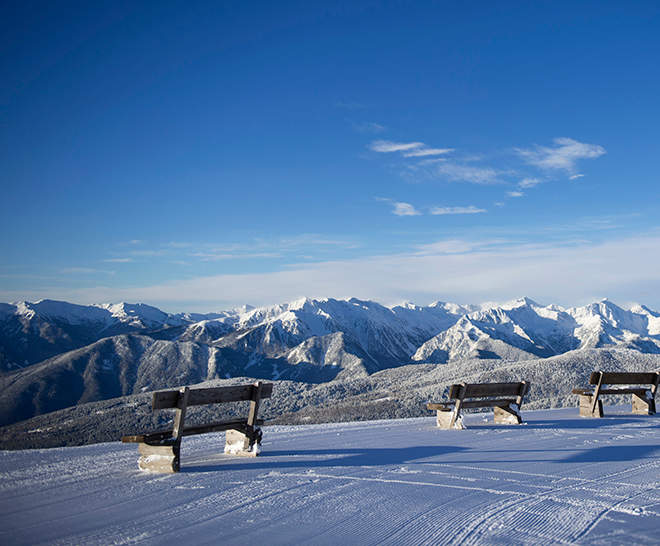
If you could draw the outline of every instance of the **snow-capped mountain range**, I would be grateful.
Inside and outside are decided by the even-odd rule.
[[[140,334],[175,342],[195,342],[250,355],[252,364],[265,357],[285,358],[300,362],[306,352],[327,344],[342,333],[343,343],[352,346],[367,363],[366,372],[412,362],[444,363],[464,358],[494,358],[515,359],[558,355],[574,349],[619,346],[660,354],[660,314],[642,305],[623,309],[607,299],[581,307],[562,308],[555,305],[541,305],[526,297],[502,304],[462,305],[439,302],[424,307],[408,304],[386,307],[372,301],[303,298],[289,303],[259,308],[245,307],[224,312],[205,314],[186,313],[170,314],[145,304],[101,304],[85,306],[51,300],[0,304],[0,371],[17,370],[70,350],[78,349],[106,337],[124,334]]]
[[[422,364],[450,364],[459,370],[462,362],[481,360],[486,368],[496,361],[527,361],[591,349],[626,349],[638,354],[660,355],[660,314],[638,304],[626,310],[607,300],[580,307],[543,306],[526,297],[502,304],[466,305],[438,302],[428,306],[408,304],[386,307],[370,300],[305,299],[261,308],[246,307],[213,314],[169,314],[145,304],[104,304],[85,306],[47,300],[0,305],[0,425],[79,404],[187,384],[242,377],[297,381],[312,384],[353,381],[387,369]]]

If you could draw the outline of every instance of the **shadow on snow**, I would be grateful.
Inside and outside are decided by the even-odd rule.
[[[300,468],[365,467],[395,465],[410,463],[429,458],[467,450],[468,448],[453,446],[418,446],[417,447],[391,448],[335,449],[269,451],[259,456],[258,461],[247,463],[227,464],[228,460],[225,456],[213,463],[200,465],[185,465],[185,459],[181,468],[181,472],[207,472],[227,470],[257,469],[272,470],[287,468]],[[286,460],[270,460],[277,457],[286,457]]]

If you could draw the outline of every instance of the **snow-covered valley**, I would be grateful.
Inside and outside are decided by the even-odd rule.
[[[297,426],[265,426],[262,454],[254,460],[223,455],[223,434],[185,438],[182,448],[182,472],[171,476],[138,472],[136,446],[110,443],[72,448],[1,452],[0,540],[5,544],[155,544],[178,542],[201,544],[454,544],[657,544],[660,529],[660,416],[632,416],[628,407],[607,407],[604,419],[580,419],[575,408],[523,412],[524,426],[496,426],[486,421],[490,414],[466,415],[467,431],[437,430],[432,417],[371,422]]]

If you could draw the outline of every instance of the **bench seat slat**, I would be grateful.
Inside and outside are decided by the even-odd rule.
[[[252,385],[239,385],[235,386],[208,388],[190,389],[188,396],[187,406],[203,405],[208,404],[251,400],[255,387]],[[158,391],[153,393],[152,405],[153,409],[159,409],[176,408],[179,400],[179,390],[168,390],[166,391]],[[262,385],[260,398],[268,398],[272,396],[273,383],[266,383]]]
[[[594,393],[594,389],[592,388],[576,388],[572,389],[572,394],[588,394],[590,395]]]
[[[509,399],[499,398],[501,399],[487,400],[464,400],[461,405],[461,408],[493,407],[505,407],[516,402],[516,399]],[[438,403],[427,403],[427,409],[432,410],[445,410],[453,408],[455,402],[442,402]]]
[[[224,421],[203,425],[192,426],[184,428],[182,432],[182,436],[188,436],[210,432],[217,432],[227,430],[237,430],[242,431],[247,429],[247,421],[238,419],[240,420],[232,420]],[[173,433],[172,429],[163,430],[135,435],[131,435],[122,437],[122,443],[138,443],[161,442],[165,442],[171,438]],[[263,424],[264,420],[258,420],[257,425]]]
[[[440,409],[441,410],[448,409],[454,406],[454,402],[442,402],[438,403],[427,403],[427,409],[432,410],[436,410]]]
[[[598,394],[642,394],[646,393],[649,389],[645,388],[615,388],[611,389],[601,389]]]
[[[598,394],[638,394],[643,395],[650,389],[646,388],[636,387],[632,387],[630,388],[623,388],[601,389]],[[572,390],[572,394],[593,395],[595,392],[593,388],[575,388]]]
[[[507,399],[499,398],[501,399],[489,400],[473,400],[463,401],[460,408],[467,408],[490,407],[505,407],[516,402],[516,399]]]

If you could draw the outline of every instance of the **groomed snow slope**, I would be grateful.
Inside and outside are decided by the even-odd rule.
[[[0,543],[7,544],[65,543],[70,544],[180,543],[185,544],[470,544],[569,543],[592,544],[657,544],[660,539],[660,418],[626,414],[630,407],[606,407],[605,419],[579,419],[576,408],[524,412],[525,426],[494,426],[483,421],[492,414],[469,414],[466,419],[468,431],[446,431],[435,428],[433,418],[301,426],[275,426],[264,429],[263,455],[255,459],[231,458],[222,454],[222,433],[183,439],[182,472],[173,476],[142,473],[136,469],[137,447],[115,443],[78,447],[0,453]]]

